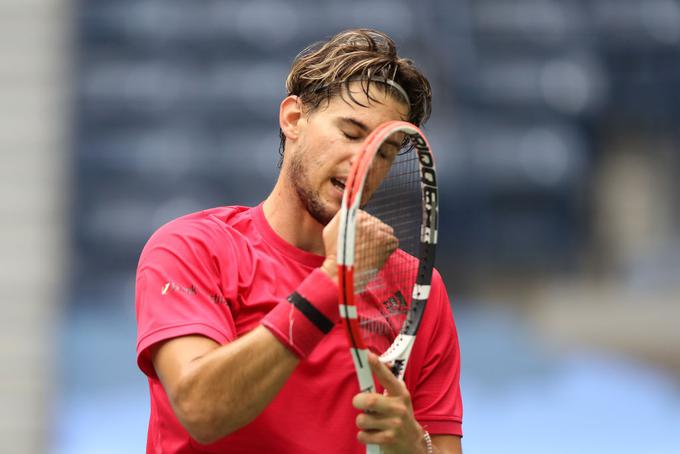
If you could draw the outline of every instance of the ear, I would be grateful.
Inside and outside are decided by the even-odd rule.
[[[302,104],[299,97],[294,95],[290,95],[281,102],[279,116],[279,122],[281,130],[286,137],[286,139],[295,140],[298,138],[300,130],[300,124],[303,119],[302,110]]]

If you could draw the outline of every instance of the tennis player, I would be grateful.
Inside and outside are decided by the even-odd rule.
[[[154,233],[141,253],[136,280],[136,309],[138,324],[137,362],[149,381],[151,404],[147,446],[148,453],[362,453],[368,443],[380,445],[384,453],[461,453],[462,408],[459,384],[460,357],[456,331],[443,281],[435,270],[427,308],[403,383],[373,356],[370,363],[379,384],[379,393],[359,393],[344,331],[338,320],[336,255],[337,217],[346,177],[365,137],[382,122],[403,119],[420,126],[429,116],[430,84],[412,62],[397,55],[395,45],[387,35],[373,30],[356,29],[343,32],[327,41],[308,47],[295,58],[286,82],[289,95],[280,103],[281,167],[278,179],[268,198],[256,207],[229,206],[206,210],[173,220]],[[385,225],[373,239],[388,252],[398,246],[391,229]],[[364,213],[357,229],[362,230],[379,221]],[[387,252],[366,266],[379,268],[389,256]],[[363,263],[358,250],[356,263]]]

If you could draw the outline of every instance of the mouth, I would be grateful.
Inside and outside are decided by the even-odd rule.
[[[344,191],[345,189],[346,178],[342,177],[332,177],[330,180],[333,185],[341,191]]]

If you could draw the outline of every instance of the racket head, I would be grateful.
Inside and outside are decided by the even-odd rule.
[[[434,260],[438,221],[438,201],[436,175],[431,149],[426,137],[414,124],[401,121],[391,121],[378,126],[366,139],[348,176],[342,202],[338,237],[339,305],[361,391],[375,391],[375,386],[367,360],[369,350],[378,354],[383,362],[392,364],[393,373],[401,379],[428,299]],[[380,270],[364,269],[355,262],[357,245],[368,244],[363,250],[371,251],[371,231],[357,230],[357,217],[361,209],[391,227],[399,242],[399,248],[391,254]],[[395,139],[404,146],[386,151],[383,146],[389,139],[394,145]]]

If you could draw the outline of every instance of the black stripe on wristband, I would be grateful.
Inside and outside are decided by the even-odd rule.
[[[288,301],[294,305],[302,314],[320,330],[325,334],[331,331],[334,325],[332,321],[330,320],[301,295],[297,292],[294,292],[288,297]]]

